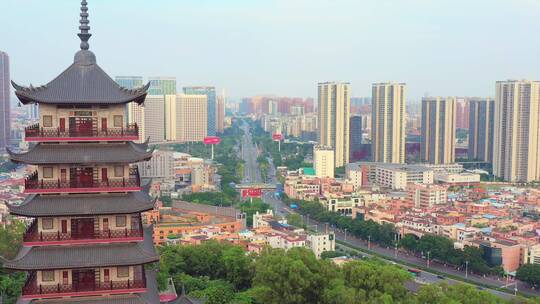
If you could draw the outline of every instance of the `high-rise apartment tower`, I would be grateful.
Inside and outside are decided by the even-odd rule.
[[[403,83],[388,83],[376,83],[372,85],[372,114],[371,119],[372,125],[371,130],[372,148],[371,146],[372,161],[388,163],[405,163],[405,142],[406,138],[405,129],[405,95],[406,85]]]
[[[493,172],[495,176],[514,182],[528,182],[540,179],[540,87],[540,82],[523,80],[519,81],[510,80],[496,82],[495,116],[494,133]]]
[[[349,143],[350,131],[349,127],[350,105],[350,84],[342,82],[326,82],[318,84],[318,121],[319,125],[318,134],[318,144],[325,146],[330,146],[334,150],[335,156],[335,166],[339,167],[343,166],[349,162]]]
[[[422,130],[421,157],[423,161],[435,164],[442,164],[453,163],[455,159],[455,151],[456,129],[455,125],[456,117],[456,98],[452,97],[443,98],[439,97],[427,97],[422,99]]]
[[[493,148],[494,128],[495,118],[494,120],[495,108],[495,103],[493,99],[487,98],[483,99],[475,98],[469,99],[469,128],[468,151],[468,158],[471,160],[477,160],[491,163],[493,159]]]

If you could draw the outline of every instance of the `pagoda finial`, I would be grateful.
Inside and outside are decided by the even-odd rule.
[[[80,32],[78,35],[81,40],[81,42],[80,46],[81,50],[87,50],[89,49],[89,45],[88,40],[90,39],[91,35],[89,32],[90,29],[88,17],[89,15],[88,13],[87,2],[86,0],[82,0],[81,4],[80,23],[80,27],[79,25]]]

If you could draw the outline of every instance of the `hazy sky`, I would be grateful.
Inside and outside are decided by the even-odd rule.
[[[369,96],[371,82],[398,81],[408,83],[409,99],[417,99],[424,95],[493,95],[495,80],[526,78],[540,80],[540,0],[221,0],[89,0],[91,34],[90,47],[97,54],[98,63],[111,75],[176,76],[180,85],[213,85],[227,90],[228,96],[237,97],[264,94],[295,96],[316,96],[316,86],[318,81],[339,80],[351,82],[353,96]],[[0,49],[9,53],[11,59],[12,79],[22,84],[45,84],[72,63],[73,54],[79,49],[78,26],[80,0],[0,0]]]

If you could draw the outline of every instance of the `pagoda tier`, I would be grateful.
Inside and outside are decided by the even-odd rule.
[[[149,160],[152,156],[152,150],[148,150],[148,142],[139,144],[131,142],[123,142],[121,143],[69,143],[57,144],[39,143],[27,152],[21,153],[15,153],[8,149],[8,153],[10,158],[13,162],[37,165],[54,164],[96,164],[119,163],[134,163]]]
[[[153,247],[151,232],[151,227],[146,227],[144,235],[144,241],[139,242],[121,243],[94,244],[62,246],[23,246],[17,255],[13,260],[4,261],[4,267],[8,269],[19,270],[50,270],[59,269],[82,268],[114,266],[127,266],[138,265],[157,262],[159,258]]]
[[[137,124],[130,124],[124,127],[113,127],[103,128],[93,127],[85,130],[75,129],[70,130],[63,127],[56,127],[44,128],[39,124],[35,124],[25,128],[25,141],[53,142],[76,141],[116,141],[121,140],[125,141],[130,140],[138,140],[139,136],[139,130]]]
[[[16,304],[38,304],[36,303],[45,304],[144,304],[148,303],[155,304],[160,303],[158,288],[156,282],[156,273],[152,270],[146,270],[145,272],[146,284],[146,289],[144,292],[127,294],[116,294],[114,291],[104,296],[80,296],[72,298],[60,298],[54,299],[34,300],[26,298],[21,298]],[[168,303],[172,304],[181,304],[181,302],[172,301]],[[194,304],[199,304],[199,302],[194,302]]]
[[[25,193],[39,193],[44,194],[57,193],[90,193],[140,191],[142,188],[137,166],[132,166],[124,164],[108,164],[100,166],[87,166],[83,165],[75,166],[38,166],[38,170],[28,176],[25,180]]]
[[[147,211],[153,209],[155,200],[150,197],[146,192],[142,191],[138,192],[133,192],[117,194],[108,193],[106,194],[97,194],[59,195],[29,195],[21,205],[8,205],[10,213],[15,215],[29,217],[74,216],[102,215],[119,214],[128,214]]]

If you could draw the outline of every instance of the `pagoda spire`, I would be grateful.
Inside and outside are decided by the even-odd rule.
[[[91,33],[89,33],[90,28],[89,23],[88,17],[89,15],[88,13],[87,2],[86,0],[82,0],[81,5],[81,11],[80,15],[81,19],[80,20],[80,24],[79,28],[80,32],[78,35],[81,40],[81,42],[80,46],[81,50],[87,50],[89,49],[89,45],[88,41],[91,37]]]

